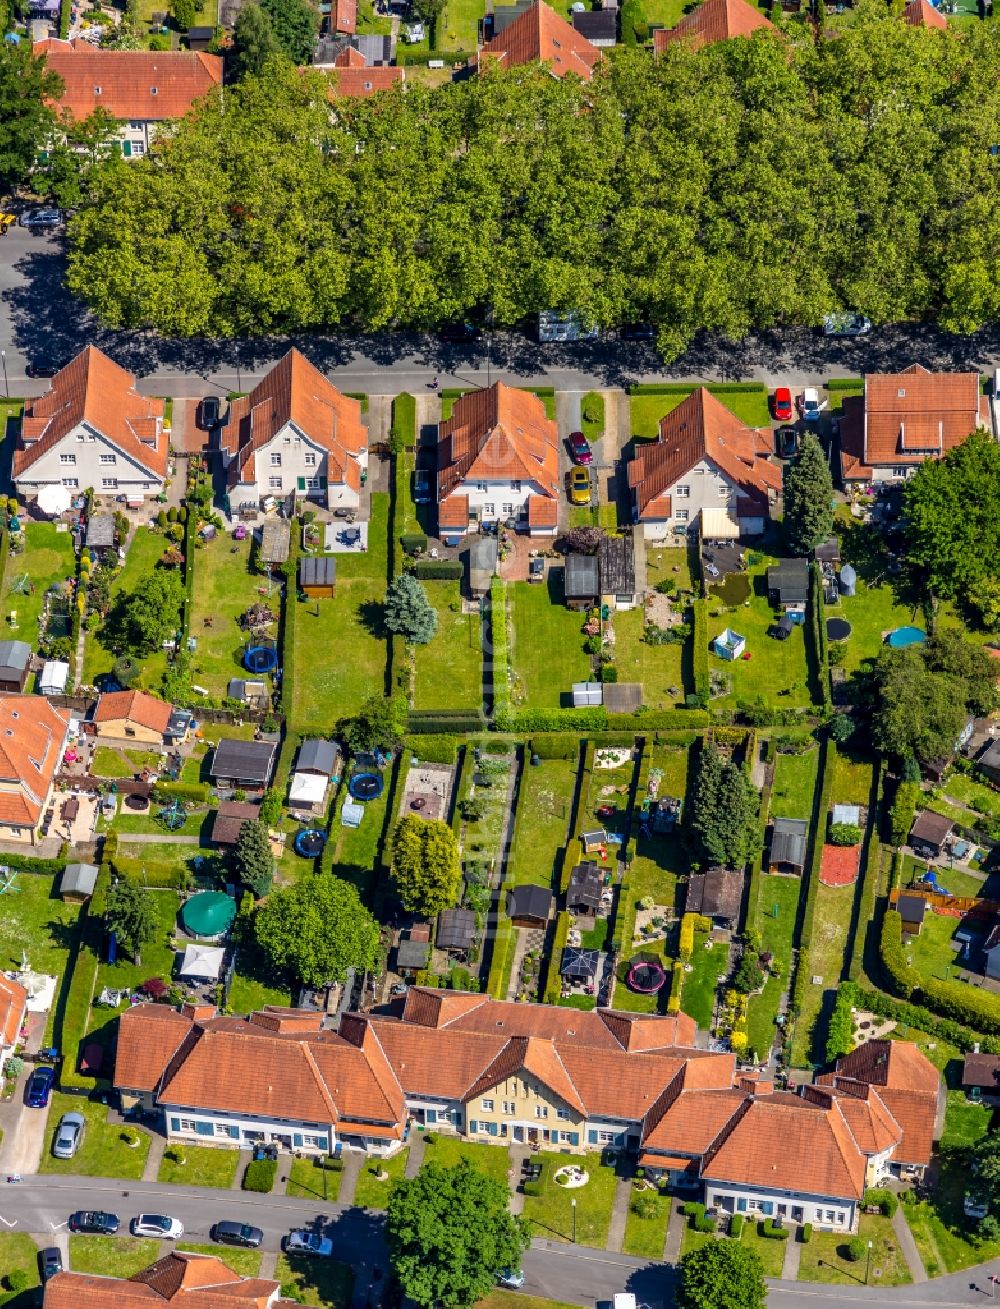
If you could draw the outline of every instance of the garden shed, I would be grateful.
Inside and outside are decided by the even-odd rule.
[[[771,847],[768,862],[769,871],[802,874],[805,862],[808,826],[805,820],[775,818],[772,825]]]
[[[456,952],[467,952],[473,944],[475,937],[475,914],[471,909],[461,908],[453,908],[442,911],[438,916],[435,943],[439,949]]]
[[[81,903],[93,895],[99,870],[96,865],[85,863],[66,864],[60,883],[60,894],[63,900]]]
[[[261,680],[237,678],[231,678],[228,684],[227,691],[227,698],[255,708],[266,708],[270,697],[267,685]]]
[[[809,587],[809,562],[804,558],[786,559],[779,564],[770,566],[767,571],[767,585],[770,602],[778,606],[796,622],[803,622]]]
[[[685,912],[700,914],[711,919],[723,928],[735,929],[740,919],[744,885],[744,872],[731,868],[717,866],[709,868],[706,872],[693,873],[689,876],[685,904]]]
[[[514,924],[518,926],[537,927],[544,926],[548,920],[551,909],[553,897],[550,888],[532,884],[525,884],[513,888],[508,895],[508,914]]]
[[[746,646],[746,639],[728,627],[712,641],[713,652],[722,659],[728,661],[734,661],[739,659],[743,656]]]
[[[336,587],[336,559],[332,556],[305,556],[299,562],[299,589],[311,598],[333,598]]]
[[[605,603],[612,604],[618,609],[629,609],[637,603],[637,573],[633,529],[621,534],[607,535],[601,540],[597,558],[599,569],[601,596]]]
[[[330,740],[313,738],[303,741],[299,749],[296,764],[296,773],[316,773],[328,778],[337,776],[340,771],[341,756],[338,745]]]
[[[899,913],[902,920],[902,930],[904,937],[919,935],[926,912],[927,905],[924,895],[904,892],[900,894],[895,907]]]
[[[430,955],[430,945],[428,941],[416,939],[409,935],[401,938],[398,944],[396,952],[396,971],[403,975],[409,975],[426,968]]]
[[[266,786],[271,776],[277,748],[276,743],[269,741],[248,741],[224,738],[217,743],[210,771],[211,779],[217,784],[221,782],[239,786],[259,787]]]
[[[595,555],[571,554],[566,557],[564,572],[564,594],[566,607],[572,610],[583,611],[597,604],[600,593],[598,559]]]
[[[579,682],[572,685],[573,708],[598,706],[603,704],[603,688],[600,682]]]
[[[247,802],[223,801],[214,813],[211,837],[211,843],[215,846],[229,848],[236,846],[244,823],[259,820],[259,806]]]
[[[951,835],[953,824],[949,819],[926,808],[919,812],[910,830],[908,843],[915,852],[927,858],[937,858],[942,852],[946,842]]]
[[[44,665],[38,679],[38,693],[45,696],[62,695],[66,693],[69,673],[69,662],[57,661],[47,661]]]
[[[29,673],[31,658],[31,648],[26,642],[15,640],[2,640],[0,644],[0,693],[23,693]]]
[[[603,703],[609,714],[634,713],[640,709],[644,700],[643,684],[636,682],[603,683]]]
[[[596,913],[601,906],[604,883],[604,874],[597,864],[589,860],[581,862],[573,869],[567,894],[567,910],[587,914]]]
[[[91,550],[104,550],[113,549],[115,545],[115,526],[114,517],[109,514],[95,514],[90,518],[87,528],[85,539],[85,546]]]

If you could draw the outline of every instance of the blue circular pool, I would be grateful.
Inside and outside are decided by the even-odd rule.
[[[924,643],[927,639],[927,634],[923,629],[913,626],[906,626],[893,630],[887,638],[887,642],[890,647],[896,649],[901,649]]]

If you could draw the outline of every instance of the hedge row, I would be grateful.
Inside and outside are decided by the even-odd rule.
[[[881,760],[877,770],[874,813],[869,814],[869,843],[863,872],[857,928],[847,975],[852,982],[857,981],[862,972],[865,948],[867,925],[873,921],[878,890],[882,848],[879,838],[885,773],[885,761]]]
[[[687,383],[633,383],[628,388],[629,394],[647,394],[651,395],[668,394],[688,394],[698,389],[697,384]],[[750,394],[757,393],[766,394],[766,385],[758,382],[738,382],[736,383],[711,383],[705,388],[713,394]]]
[[[562,910],[558,916],[552,949],[549,954],[546,981],[542,1001],[547,1004],[558,1004],[561,994],[561,967],[563,951],[566,947],[571,920],[569,912]]]
[[[758,845],[761,852],[764,848],[766,833],[770,810],[770,799],[773,786],[774,771],[773,766],[773,740],[768,739],[768,751],[771,756],[766,762],[765,781],[762,790],[758,818]],[[760,885],[763,872],[763,853],[757,853],[753,858],[748,893],[748,924],[760,931],[760,926],[756,921],[759,908]]]
[[[490,998],[502,1000],[506,998],[507,966],[508,953],[512,947],[514,933],[512,924],[508,916],[502,910],[498,910],[498,919],[494,935],[491,960],[486,989]]]
[[[703,704],[707,704],[710,688],[707,600],[703,598],[696,598],[693,603],[693,639],[694,643],[693,656],[694,688],[695,697]]]
[[[509,649],[507,622],[507,602],[506,583],[498,576],[491,579],[490,600],[490,639],[491,677],[494,722],[498,724],[513,717],[510,698]]]
[[[893,845],[900,846],[905,844],[914,820],[917,806],[920,801],[922,793],[919,783],[902,781],[898,784],[889,815],[890,821],[890,840]]]
[[[812,638],[810,656],[814,664],[816,679],[824,707],[829,710],[832,704],[827,636],[824,615],[824,605],[821,568],[819,562],[813,561],[810,570],[810,618],[809,629]]]
[[[681,1005],[683,981],[685,973],[685,967],[683,962],[679,960],[674,962],[672,969],[670,990],[667,1005],[667,1013],[679,1013]]]
[[[938,1016],[991,1035],[1000,1034],[1000,997],[972,987],[965,983],[934,978],[925,979],[911,966],[905,957],[902,944],[902,919],[896,910],[887,910],[884,916],[880,940],[881,963],[890,987],[904,1000],[913,1000]]]
[[[402,393],[393,398],[390,432],[391,449],[396,456],[402,448],[416,445],[416,398],[407,393]]]
[[[642,732],[648,730],[665,730],[708,726],[711,720],[708,712],[702,709],[680,709],[645,710],[635,714],[607,714],[607,724],[609,729],[627,729],[631,727],[634,731]],[[706,645],[706,667],[707,665],[707,643]]]
[[[460,560],[428,560],[418,560],[413,567],[413,573],[419,580],[461,580],[464,575],[464,567]]]
[[[826,817],[830,807],[835,773],[836,748],[825,736],[819,745],[822,755],[820,763],[820,785],[817,805],[814,810],[811,831],[812,843],[809,862],[807,895],[800,947],[800,951],[807,951],[810,946],[816,896],[819,883],[819,872],[822,859],[826,826]]]
[[[438,763],[448,765],[455,765],[461,740],[458,736],[442,734],[427,734],[405,739],[404,746],[425,763]]]
[[[494,700],[494,723],[498,731],[514,733],[557,732],[573,730],[585,735],[606,729],[608,714],[602,706],[561,710],[529,709],[498,711]]]
[[[282,667],[281,708],[286,721],[291,724],[294,701],[295,671],[295,639],[298,605],[298,569],[301,550],[301,535],[297,524],[292,524],[289,558],[284,566],[286,580],[285,597],[282,618],[280,647]],[[301,724],[295,723],[297,729]]]
[[[1000,1054],[1000,1037],[988,1037],[952,1020],[941,1018],[924,1007],[896,999],[882,991],[856,988],[857,1004],[878,1016],[893,1019],[897,1022],[946,1041],[965,1053],[977,1045],[987,1053]]]
[[[104,935],[103,921],[110,884],[109,864],[105,863],[100,868],[93,895],[81,911],[79,944],[73,961],[68,983],[64,980],[65,992],[57,1007],[57,1022],[56,1043],[64,1056],[59,1073],[59,1087],[92,1092],[100,1085],[108,1086],[107,1079],[98,1079],[78,1072],[77,1064],[88,1026]]]
[[[2,862],[8,869],[43,875],[56,875],[61,873],[66,865],[67,846],[63,843],[60,857],[56,859],[46,859],[12,853],[2,855]]]
[[[407,729],[410,735],[445,735],[483,732],[486,728],[486,720],[481,712],[470,710],[452,712],[442,711],[410,711]]]
[[[537,755],[540,759],[552,760],[557,759],[573,759],[579,756],[580,741],[578,736],[567,733],[553,733],[534,736],[530,739],[529,746],[530,752]]]
[[[184,527],[184,585],[185,595],[182,619],[182,634],[185,639],[189,634],[193,608],[195,563],[198,514],[195,506],[191,505],[186,517]],[[191,474],[189,469],[189,488],[191,483]]]
[[[211,786],[207,783],[189,783],[167,780],[160,780],[155,783],[151,793],[152,799],[155,803],[169,803],[175,799],[186,800],[196,804],[209,805],[213,803],[218,803],[211,794]]]

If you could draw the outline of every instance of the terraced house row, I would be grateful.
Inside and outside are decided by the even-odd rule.
[[[686,1014],[653,1017],[604,1009],[590,1012],[489,1000],[481,995],[413,987],[392,1013],[345,1015],[338,1035],[321,1029],[322,1015],[269,1006],[245,1019],[219,1016],[210,1006],[175,1009],[142,1005],[122,1014],[115,1077],[123,1107],[160,1114],[167,1137],[238,1147],[264,1141],[304,1153],[338,1153],[346,1147],[381,1156],[396,1152],[417,1124],[487,1143],[546,1145],[572,1154],[613,1146],[636,1149],[647,1172],[732,1213],[771,1215],[847,1231],[855,1229],[864,1190],[894,1175],[920,1175],[929,1163],[939,1107],[938,1073],[913,1044],[874,1040],[840,1061],[837,1070],[797,1093],[775,1091],[771,1083],[737,1071],[733,1054],[698,1049],[696,1024]]]

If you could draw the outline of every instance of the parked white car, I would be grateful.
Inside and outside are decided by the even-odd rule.
[[[286,1239],[285,1246],[286,1253],[299,1254],[316,1257],[330,1257],[333,1252],[333,1243],[331,1239],[312,1232],[301,1230],[293,1230]]]
[[[182,1223],[178,1220],[165,1215],[151,1214],[139,1214],[130,1225],[131,1235],[137,1236],[176,1240],[183,1236],[184,1229]]]
[[[823,320],[823,334],[832,337],[854,337],[868,334],[872,329],[872,323],[868,318],[858,312],[841,312],[828,315]]]
[[[806,387],[797,398],[797,406],[802,419],[806,422],[818,422],[822,406],[817,388]]]

